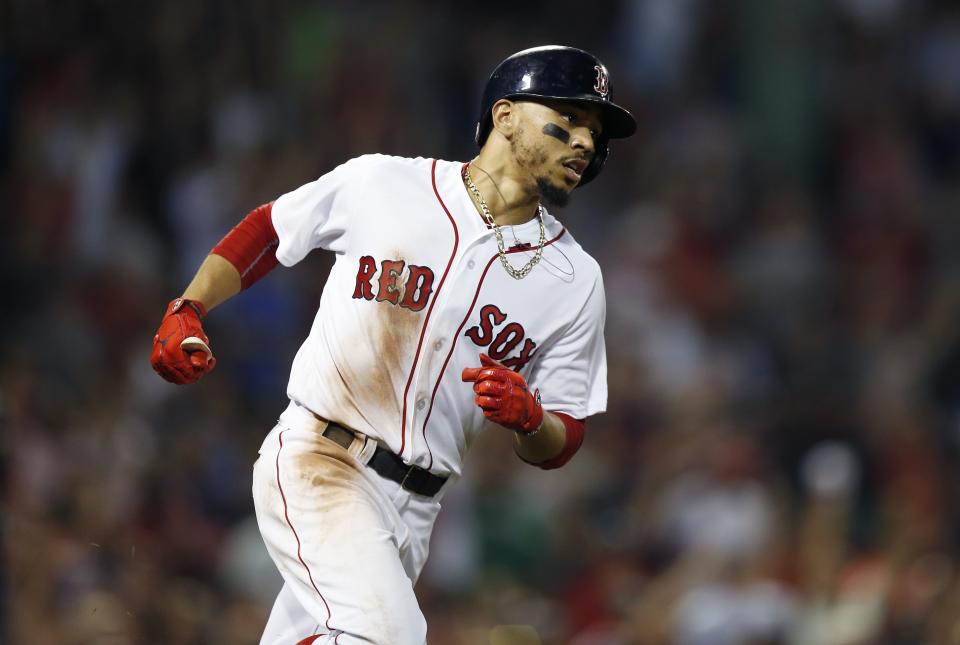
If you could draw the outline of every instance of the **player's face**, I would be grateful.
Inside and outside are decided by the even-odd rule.
[[[543,103],[525,102],[521,104],[521,125],[511,144],[518,164],[536,183],[541,196],[550,205],[563,206],[568,202],[570,194],[580,182],[583,173],[593,156],[595,141],[602,131],[602,123],[599,109],[592,106],[557,101]]]

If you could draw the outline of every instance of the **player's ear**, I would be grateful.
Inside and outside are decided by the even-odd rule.
[[[499,99],[492,107],[492,127],[508,140],[512,137],[517,125],[518,113],[518,109],[519,105],[508,99]]]

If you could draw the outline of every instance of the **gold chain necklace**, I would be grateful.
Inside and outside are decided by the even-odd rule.
[[[495,221],[482,195],[472,180],[469,163],[464,174],[467,186],[477,199],[484,217],[494,231],[497,240],[499,257],[507,273],[517,280],[524,278],[540,260],[546,240],[542,205],[538,205],[537,215],[539,220],[539,243],[534,257],[519,269],[514,268],[507,259],[505,246],[501,228]]]

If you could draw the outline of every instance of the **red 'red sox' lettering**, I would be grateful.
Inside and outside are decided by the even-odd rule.
[[[479,324],[467,330],[464,335],[469,338],[477,345],[481,347],[488,346],[488,355],[492,358],[501,362],[507,367],[519,371],[529,362],[536,347],[536,343],[532,340],[525,337],[525,330],[519,323],[511,322],[494,334],[495,328],[500,326],[506,321],[507,315],[495,305],[489,304],[481,307]],[[506,358],[522,341],[523,343],[519,356]]]
[[[396,305],[399,301],[400,293],[399,286],[397,282],[404,268],[405,262],[401,261],[385,260],[381,262],[381,273],[379,281],[379,287],[376,300],[380,302],[386,301]]]
[[[429,267],[410,265],[406,266],[407,274],[405,281],[401,282],[405,267],[405,260],[381,260],[380,265],[380,276],[374,283],[374,278],[378,269],[376,260],[371,256],[362,256],[359,260],[359,266],[352,298],[386,302],[418,312],[425,307],[432,292],[434,273]],[[378,286],[374,292],[374,284]]]
[[[432,284],[435,276],[430,268],[413,265],[409,265],[409,275],[405,285],[403,298],[399,305],[415,311],[420,311],[425,307],[432,291]]]
[[[353,296],[354,300],[362,298],[368,300],[374,299],[370,281],[376,272],[377,268],[376,262],[374,258],[370,256],[362,256],[359,261],[360,266],[357,276],[355,290]]]

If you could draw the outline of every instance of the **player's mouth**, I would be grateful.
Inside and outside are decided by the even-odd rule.
[[[583,173],[588,165],[588,161],[584,159],[576,158],[564,161],[562,164],[564,168],[567,179],[577,183],[581,180]]]

